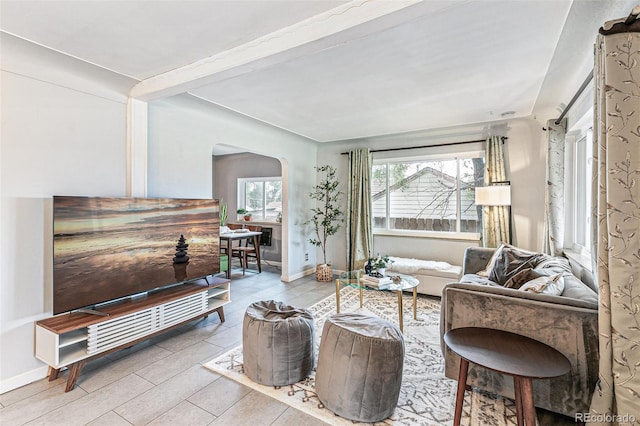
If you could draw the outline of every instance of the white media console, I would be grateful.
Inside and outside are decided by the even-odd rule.
[[[49,365],[49,380],[55,380],[63,367],[69,367],[66,391],[73,389],[86,362],[130,346],[198,318],[205,317],[214,312],[218,312],[221,321],[224,321],[223,305],[230,303],[230,280],[216,277],[210,277],[191,283],[183,284],[99,307],[100,311],[108,316],[101,316],[77,312],[67,313],[36,322],[36,357]]]

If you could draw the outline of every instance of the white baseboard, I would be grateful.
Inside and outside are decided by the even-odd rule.
[[[7,379],[1,380],[0,383],[0,394],[5,393],[23,386],[42,379],[47,377],[48,371],[48,366],[43,366]]]
[[[295,280],[315,273],[315,268],[309,268],[307,269],[306,269],[301,272],[288,276],[282,275],[282,281],[285,282],[290,282]]]

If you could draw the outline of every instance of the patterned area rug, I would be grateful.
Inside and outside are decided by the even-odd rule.
[[[444,361],[441,353],[439,331],[439,302],[419,297],[417,303],[417,321],[412,318],[413,303],[411,295],[407,293],[403,296],[405,352],[402,386],[397,408],[391,417],[377,424],[382,425],[452,425],[457,382],[444,377]],[[239,382],[333,425],[347,425],[362,424],[341,418],[322,406],[314,391],[314,375],[293,385],[281,387],[263,386],[252,381],[243,374],[242,347],[240,346],[206,363],[205,367]],[[474,390],[466,393],[462,421],[462,425],[516,425],[515,406],[511,400]],[[363,308],[359,308],[359,292],[350,286],[341,289],[341,312],[358,312],[371,313],[398,324],[397,294],[385,291],[365,291]],[[317,355],[322,329],[326,318],[336,312],[335,296],[331,296],[310,307],[316,322],[316,333],[315,349]]]

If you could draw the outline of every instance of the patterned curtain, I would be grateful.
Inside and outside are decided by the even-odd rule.
[[[547,158],[545,204],[545,212],[543,249],[545,253],[555,256],[561,255],[564,242],[564,171],[565,135],[566,137],[567,119],[565,117],[559,124],[555,124],[555,119],[547,121],[548,137]]]
[[[598,415],[605,420],[596,424],[632,424],[616,416],[632,415],[640,422],[640,32],[631,33],[630,28],[610,35],[598,35],[596,42],[596,55],[595,74],[596,94],[594,114],[594,234],[592,255],[600,294],[599,307],[599,346],[600,350],[599,381],[591,403],[591,414]],[[606,23],[605,28],[619,28],[621,24],[615,25]],[[631,26],[640,31],[640,20]]]
[[[509,228],[509,221],[508,206],[483,206],[483,233],[482,237],[484,247],[498,247],[501,243],[510,241]],[[484,182],[487,187],[493,182],[503,182],[507,180],[506,177],[502,139],[501,137],[493,136],[486,139],[485,167]]]
[[[346,229],[347,243],[347,265],[349,271],[362,268],[370,256],[373,247],[372,226],[371,187],[371,174],[372,160],[368,148],[363,148],[349,152],[349,172],[347,218]]]

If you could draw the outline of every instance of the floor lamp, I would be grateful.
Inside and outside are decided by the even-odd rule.
[[[475,204],[479,206],[508,206],[509,235],[509,239],[508,243],[512,244],[512,228],[511,205],[511,190],[510,181],[501,181],[497,182],[493,182],[488,186],[475,188]]]

